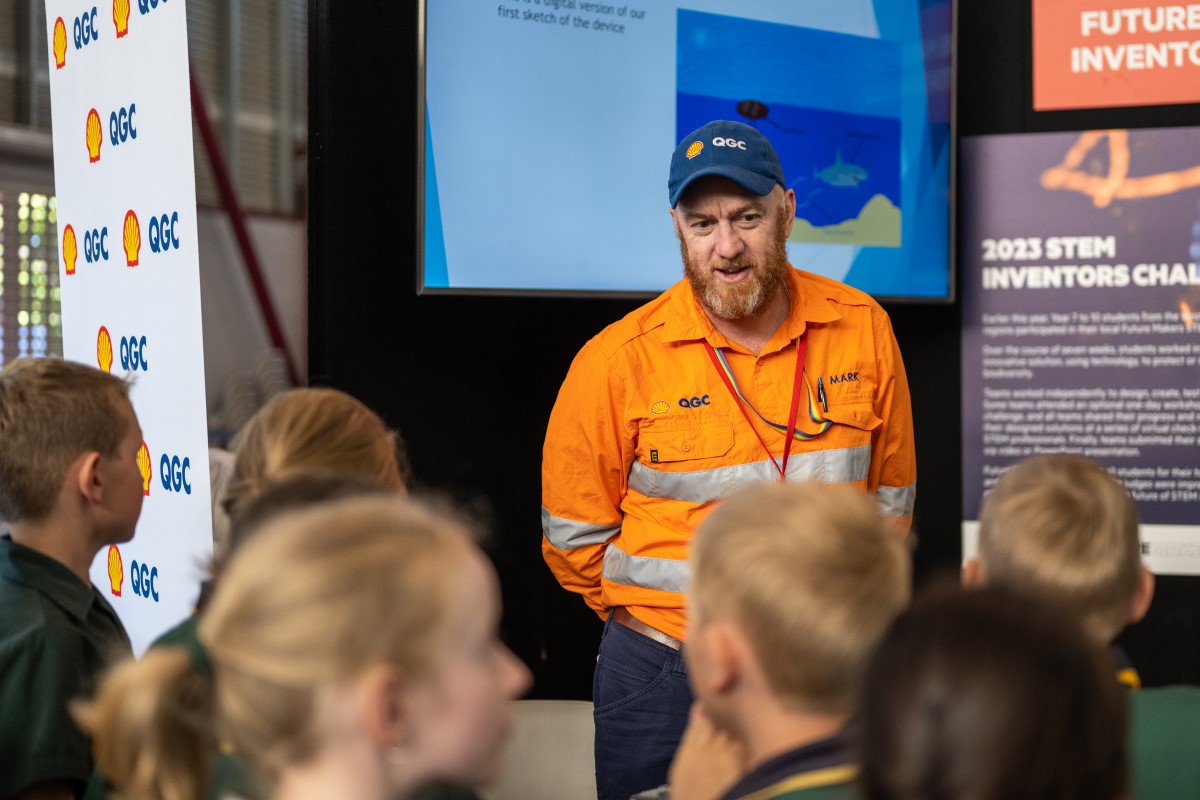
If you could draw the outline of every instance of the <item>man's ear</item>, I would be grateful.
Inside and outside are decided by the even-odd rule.
[[[982,562],[976,557],[968,559],[963,565],[961,572],[961,583],[963,587],[970,588],[982,588],[986,583],[986,578]]]
[[[794,226],[796,207],[797,202],[794,190],[789,188],[785,190],[784,197],[785,208],[784,231],[785,237],[790,235]]]
[[[1126,622],[1132,624],[1139,622],[1148,612],[1153,598],[1155,587],[1155,575],[1147,568],[1142,565],[1138,585],[1131,606],[1129,615]]]
[[[102,460],[100,453],[91,451],[80,455],[69,467],[67,482],[74,485],[82,497],[87,501],[93,504],[98,504],[103,501],[104,487],[99,468]]]

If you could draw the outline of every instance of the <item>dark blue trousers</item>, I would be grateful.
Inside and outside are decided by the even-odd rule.
[[[631,795],[666,783],[668,769],[685,728],[693,698],[681,653],[610,620],[605,624],[593,684],[596,776],[599,800],[628,800]]]

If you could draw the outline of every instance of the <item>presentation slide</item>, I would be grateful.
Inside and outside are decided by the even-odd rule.
[[[788,252],[794,266],[850,283],[879,297],[941,299],[950,296],[949,232],[951,3],[914,0],[692,0],[686,6],[672,2],[609,3],[586,0],[425,0],[422,291],[659,293],[682,277],[679,247],[668,212],[667,177],[671,153],[683,136],[712,119],[735,119],[760,129],[775,145],[798,206]]]

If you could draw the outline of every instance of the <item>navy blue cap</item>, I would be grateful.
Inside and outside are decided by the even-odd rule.
[[[784,186],[784,175],[777,153],[769,141],[756,128],[735,121],[717,120],[708,123],[689,134],[679,143],[672,157],[668,186],[670,206],[674,208],[685,189],[696,179],[708,175],[719,175],[730,179],[759,196],[769,194],[775,185]]]

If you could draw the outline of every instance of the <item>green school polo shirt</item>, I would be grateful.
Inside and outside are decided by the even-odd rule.
[[[90,742],[69,717],[68,704],[71,699],[91,696],[101,671],[116,659],[132,655],[130,641],[113,608],[93,586],[84,583],[62,563],[0,536],[0,759],[5,763],[0,772],[0,800],[38,783],[50,781],[73,781],[80,789],[91,773]]]
[[[1130,727],[1130,748],[1132,775],[1132,797],[1136,800],[1170,800],[1200,797],[1200,687],[1177,685],[1158,688],[1142,689],[1129,693]]]

